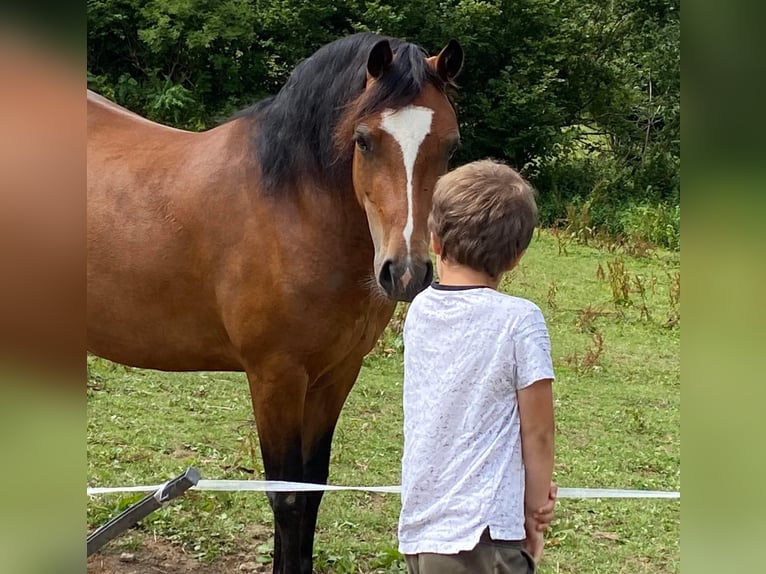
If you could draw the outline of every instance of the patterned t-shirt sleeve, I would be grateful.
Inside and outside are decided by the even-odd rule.
[[[554,378],[549,335],[543,315],[539,308],[535,308],[521,319],[514,333],[516,372],[516,389],[520,390],[540,380]]]

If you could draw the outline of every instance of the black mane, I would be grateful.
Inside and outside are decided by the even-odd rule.
[[[278,93],[239,113],[236,117],[248,117],[254,122],[252,140],[265,194],[271,195],[296,188],[300,177],[317,177],[325,187],[347,187],[351,174],[351,134],[348,134],[348,145],[337,145],[336,131],[345,114],[352,114],[356,120],[369,116],[387,107],[398,108],[411,103],[428,82],[442,90],[446,89],[444,83],[425,61],[426,54],[419,46],[396,39],[368,33],[359,33],[327,44],[295,67],[288,80]],[[370,50],[380,39],[388,39],[394,54],[394,61],[368,92],[360,99],[365,87],[367,58]]]

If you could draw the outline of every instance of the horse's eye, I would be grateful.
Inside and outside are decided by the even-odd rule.
[[[371,142],[369,137],[365,134],[357,132],[354,137],[356,145],[359,150],[363,152],[368,152],[371,148]]]
[[[451,145],[448,151],[448,158],[451,159],[461,146],[461,145],[459,141]]]

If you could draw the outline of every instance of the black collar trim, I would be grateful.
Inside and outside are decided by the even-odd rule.
[[[467,286],[459,285],[443,285],[437,282],[434,282],[430,285],[433,289],[445,291],[460,291],[476,289],[489,288],[484,285],[465,285]]]

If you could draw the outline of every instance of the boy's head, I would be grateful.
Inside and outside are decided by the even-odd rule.
[[[467,164],[448,173],[440,178],[434,190],[433,205],[428,224],[436,243],[439,247],[442,260],[460,264],[485,273],[494,278],[513,267],[530,243],[538,218],[538,213],[533,189],[516,171],[504,164],[489,160],[483,160]]]

